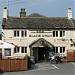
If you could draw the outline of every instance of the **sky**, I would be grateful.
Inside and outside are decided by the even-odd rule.
[[[74,15],[75,11],[74,9],[75,5],[75,0],[0,0],[0,33],[1,31],[2,18],[3,14],[2,15],[3,11],[3,8],[7,6],[8,7],[9,15],[10,16],[18,16],[19,17],[20,10],[21,8],[25,8],[26,14],[27,15],[29,15],[33,13],[38,13],[48,17],[67,17],[68,8],[72,8],[73,12],[73,17],[75,20],[75,13]]]

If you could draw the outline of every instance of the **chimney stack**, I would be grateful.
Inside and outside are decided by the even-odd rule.
[[[20,17],[22,18],[26,17],[26,15],[25,8],[21,8]]]
[[[6,6],[3,10],[3,18],[7,19],[8,15],[8,11]]]
[[[72,17],[72,9],[70,8],[68,8],[68,19],[71,19]]]

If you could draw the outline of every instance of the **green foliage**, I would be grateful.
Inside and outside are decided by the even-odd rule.
[[[70,40],[73,44],[71,45],[75,46],[75,42],[71,39]]]
[[[47,42],[42,41],[42,45],[47,49],[50,47],[48,45]]]

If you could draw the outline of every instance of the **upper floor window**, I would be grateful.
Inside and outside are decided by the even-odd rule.
[[[65,31],[53,31],[53,37],[64,37],[65,35]]]
[[[14,33],[14,37],[26,37],[27,35],[27,31],[19,30],[15,30]]]
[[[65,31],[60,31],[60,37],[64,37],[65,35]]]
[[[21,37],[26,37],[27,36],[27,32],[25,31],[21,31]]]
[[[58,37],[58,31],[53,31],[53,37]]]
[[[14,31],[14,37],[19,37],[19,31]]]

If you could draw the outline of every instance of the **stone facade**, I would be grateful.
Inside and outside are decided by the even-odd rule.
[[[67,18],[60,18],[62,17],[56,18],[52,18],[46,17],[42,15],[35,13],[37,14],[32,14],[28,16],[24,17],[9,17],[7,20],[6,18],[6,22],[3,22],[2,25],[2,34],[3,32],[2,40],[10,42],[15,44],[18,45],[18,48],[17,48],[13,50],[12,51],[11,57],[23,57],[27,54],[29,56],[33,55],[37,60],[41,58],[39,58],[40,54],[39,56],[40,53],[42,55],[41,59],[44,58],[44,54],[50,52],[52,48],[52,50],[55,54],[59,54],[63,56],[67,56],[67,50],[72,49],[72,51],[75,47],[70,44],[74,44],[73,43],[70,39],[73,39],[71,40],[75,41],[75,23],[74,23],[75,21],[73,19],[69,18],[65,17]],[[41,40],[43,39],[45,45],[48,46],[48,50],[45,50],[45,46],[39,42],[43,41]],[[51,44],[51,46],[48,45]],[[50,51],[48,51],[49,49]]]

